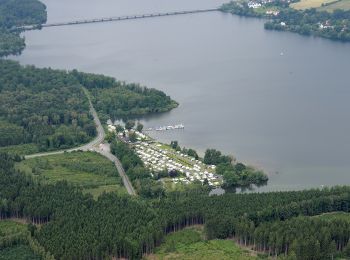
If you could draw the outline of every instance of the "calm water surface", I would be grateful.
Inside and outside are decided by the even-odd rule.
[[[83,71],[107,74],[128,82],[136,82],[165,91],[181,104],[172,112],[143,119],[145,127],[183,123],[186,130],[158,133],[156,137],[163,141],[178,140],[181,145],[194,148],[202,152],[210,146],[236,156],[238,160],[260,167],[269,173],[269,185],[259,190],[285,190],[318,187],[322,185],[350,184],[350,83],[350,45],[287,33],[265,31],[261,20],[244,18],[216,12],[199,14],[118,22],[51,28],[25,33],[27,47],[22,56],[16,58],[23,64],[34,64],[40,67],[49,66],[54,68],[71,69],[76,68]],[[48,22],[68,21],[76,19],[149,13],[155,11],[168,11],[217,7],[224,1],[206,0],[44,0],[48,7]]]

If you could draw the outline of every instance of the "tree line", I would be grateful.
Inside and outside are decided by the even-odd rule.
[[[111,257],[125,257],[131,259],[141,259],[143,254],[153,252],[154,248],[162,242],[166,234],[192,224],[204,224],[207,237],[211,239],[218,238],[233,238],[238,242],[270,255],[276,255],[290,259],[325,259],[340,256],[346,257],[349,253],[349,224],[348,220],[332,219],[326,221],[320,217],[312,217],[328,212],[340,211],[349,212],[350,204],[350,187],[339,187],[288,192],[274,192],[258,194],[227,194],[220,196],[208,196],[208,191],[204,189],[191,190],[170,193],[156,200],[119,196],[112,193],[101,195],[97,201],[90,195],[84,195],[79,189],[62,182],[52,185],[37,183],[14,168],[14,158],[6,154],[0,154],[0,217],[5,218],[13,216],[25,218],[33,222],[42,224],[41,228],[32,232],[39,244],[58,259],[99,259]]]
[[[261,186],[266,184],[268,180],[268,177],[263,171],[255,169],[254,167],[248,166],[240,162],[236,162],[236,161],[232,156],[224,155],[219,151],[215,149],[207,149],[204,156],[203,162],[210,165],[216,165],[216,173],[222,176],[224,180],[223,187],[230,190],[234,190],[238,187],[250,187],[253,185]]]

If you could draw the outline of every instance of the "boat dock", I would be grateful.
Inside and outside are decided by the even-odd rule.
[[[180,130],[185,128],[183,124],[177,124],[175,125],[161,126],[148,128],[143,130],[144,131],[159,131],[176,130]]]

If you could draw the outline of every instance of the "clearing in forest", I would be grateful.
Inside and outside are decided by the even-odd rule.
[[[42,157],[39,157],[23,160],[15,166],[20,170],[40,181],[47,183],[55,183],[59,181],[66,181],[69,183],[82,188],[84,192],[91,193],[96,198],[104,192],[116,192],[122,194],[126,194],[126,191],[122,184],[119,174],[113,163],[98,153],[92,152],[82,152],[78,151],[76,152],[66,153]]]
[[[8,236],[14,236],[12,235],[22,234],[26,232],[27,230],[27,225],[17,222],[9,220],[1,220],[0,223],[0,239],[3,239]]]
[[[5,245],[12,240],[16,240],[16,238],[21,236],[25,236],[27,231],[27,225],[13,221],[9,220],[0,220],[0,260],[10,260],[15,259],[22,260],[40,260],[40,257],[33,253],[32,249],[27,245],[15,243],[9,246]]]
[[[249,252],[242,249],[231,240],[221,240],[217,239],[213,240],[205,240],[202,226],[194,226],[167,235],[163,244],[156,249],[154,254],[148,256],[145,258],[149,260],[164,259],[214,259],[223,259],[221,260],[229,259],[252,260],[257,258],[253,256],[250,256]]]

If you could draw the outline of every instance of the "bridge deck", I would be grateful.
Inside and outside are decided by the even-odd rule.
[[[19,27],[14,28],[16,29],[23,30],[29,30],[36,29],[39,27],[50,27],[61,26],[76,25],[80,24],[97,23],[115,21],[129,20],[140,19],[156,17],[168,16],[181,15],[188,14],[201,13],[217,11],[220,9],[218,8],[214,8],[210,9],[200,9],[183,11],[179,11],[160,13],[143,14],[139,15],[120,16],[116,17],[110,17],[94,19],[77,20],[68,22],[52,23],[45,24],[39,25],[31,25]]]

